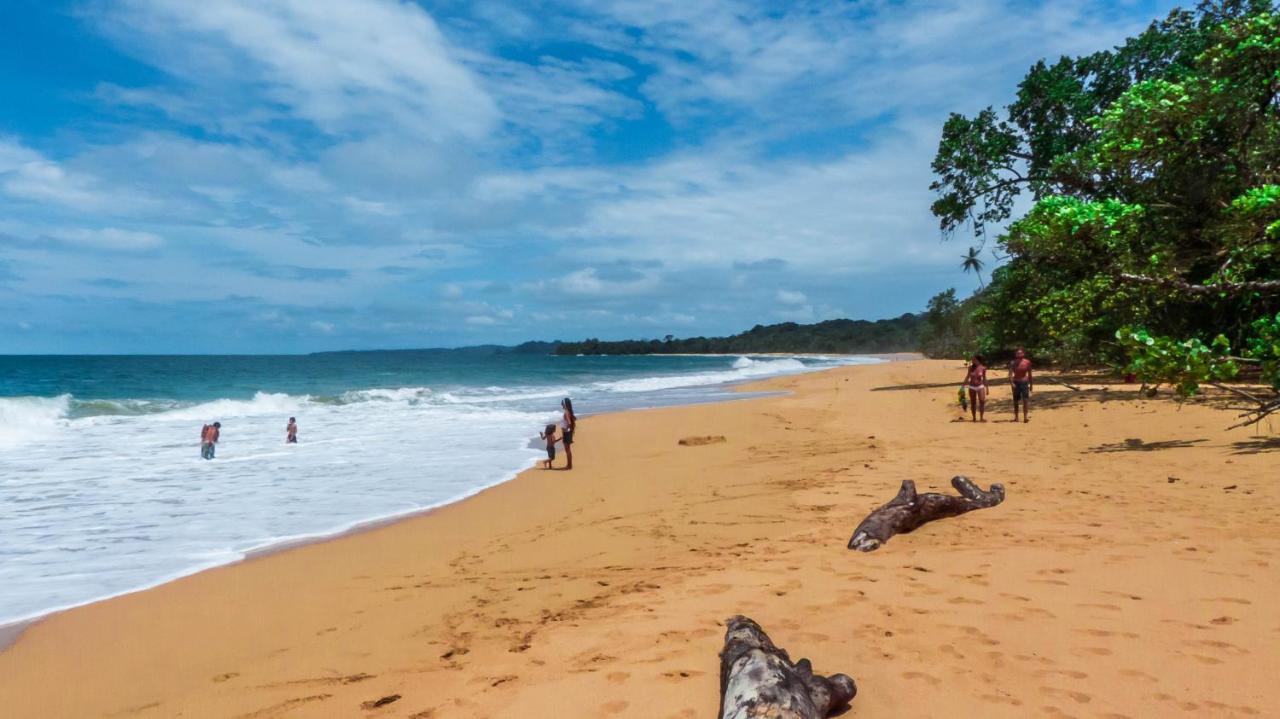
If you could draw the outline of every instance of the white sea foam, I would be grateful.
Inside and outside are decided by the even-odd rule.
[[[281,393],[271,393],[257,392],[251,400],[222,399],[164,412],[160,415],[167,420],[188,420],[193,421],[218,418],[239,417],[249,417],[267,415],[279,415],[297,411],[310,397],[296,397]]]
[[[730,383],[771,376],[798,373],[810,369],[798,359],[787,358],[775,359],[754,359],[746,357],[738,357],[732,364],[729,370],[637,378],[598,383],[594,386],[600,390],[612,392],[648,392],[680,388]]]
[[[342,402],[351,403],[366,401],[380,401],[417,403],[433,395],[431,388],[421,387],[402,387],[400,388],[379,388],[349,391],[342,394],[340,398]]]
[[[53,435],[60,426],[66,423],[65,419],[70,406],[71,396],[66,394],[55,397],[22,397],[0,398],[0,447],[12,447],[30,441]]]
[[[671,390],[667,402],[687,400],[689,388],[802,371],[813,367],[793,358],[726,358],[720,370],[599,382],[576,386],[409,387],[353,390],[334,397],[258,393],[250,399],[224,399],[183,406],[169,399],[78,400],[70,396],[0,398],[0,592],[0,624],[130,591],[242,557],[246,552],[285,540],[326,535],[371,520],[402,515],[462,498],[510,477],[542,455],[530,442],[542,426],[558,417],[558,397],[573,395],[580,411],[664,403],[660,391]],[[198,426],[214,420],[222,421],[221,439],[213,462],[199,459]],[[299,445],[284,445],[285,420],[293,414],[300,420]]]

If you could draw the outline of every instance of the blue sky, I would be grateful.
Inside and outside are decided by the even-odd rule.
[[[619,338],[731,333],[770,321],[886,317],[921,309],[930,295],[951,285],[970,292],[976,281],[958,270],[966,238],[942,242],[929,210],[929,164],[945,116],[1009,102],[1017,81],[1034,60],[1110,47],[1173,7],[1165,2],[1030,3],[1007,0],[800,2],[379,0],[88,0],[6,0],[0,29],[0,353],[301,352],[329,349],[444,346],[543,339]]]

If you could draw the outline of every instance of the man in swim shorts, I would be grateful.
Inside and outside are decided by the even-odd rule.
[[[202,434],[202,442],[201,455],[203,459],[210,460],[215,457],[215,446],[220,434],[220,422],[215,422],[211,425],[207,425]]]
[[[1018,348],[1015,352],[1015,357],[1009,366],[1009,377],[1013,390],[1014,422],[1018,420],[1019,401],[1022,401],[1022,414],[1024,423],[1029,422],[1028,408],[1030,395],[1033,383],[1032,364],[1030,360],[1026,358],[1023,348]]]

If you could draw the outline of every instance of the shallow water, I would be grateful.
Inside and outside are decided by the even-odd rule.
[[[364,522],[413,512],[459,499],[510,478],[543,455],[536,438],[541,426],[559,419],[558,399],[571,395],[579,414],[726,399],[731,383],[873,360],[860,358],[692,357],[567,357],[426,352],[372,352],[280,357],[0,357],[0,624],[138,589],[243,557],[248,551],[299,538],[332,534]],[[223,424],[215,461],[199,459],[200,426],[217,420]],[[284,445],[284,426],[290,415],[299,418],[299,444]]]

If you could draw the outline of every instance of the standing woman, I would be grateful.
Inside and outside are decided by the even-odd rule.
[[[974,422],[985,422],[985,402],[988,392],[985,359],[976,353],[967,369],[965,381],[969,396],[971,414]]]
[[[561,403],[563,414],[560,424],[562,437],[562,442],[567,461],[565,469],[572,470],[572,451],[571,446],[574,440],[574,432],[576,428],[576,418],[570,398],[564,398]]]

